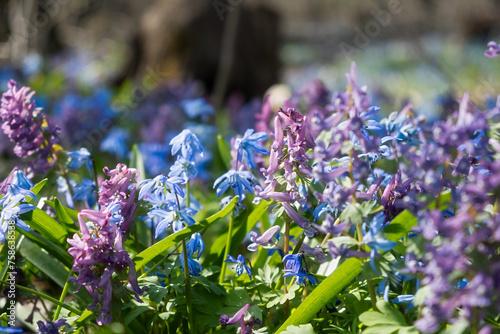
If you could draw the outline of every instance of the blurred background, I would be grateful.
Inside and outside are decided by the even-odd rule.
[[[0,88],[5,92],[9,78],[13,78],[37,91],[36,101],[61,127],[66,146],[100,148],[122,159],[130,150],[130,137],[141,144],[141,152],[151,159],[160,159],[170,138],[184,128],[189,127],[208,137],[217,132],[215,125],[229,134],[242,133],[255,122],[255,113],[260,112],[265,94],[273,91],[272,106],[278,107],[295,92],[319,92],[345,89],[345,74],[354,60],[358,65],[359,83],[366,84],[375,104],[381,107],[384,116],[410,102],[418,113],[433,118],[441,117],[455,107],[457,98],[469,90],[473,102],[482,107],[494,105],[499,87],[500,61],[483,57],[488,40],[500,41],[500,2],[491,0],[379,0],[375,1],[293,0],[143,0],[0,0]]]

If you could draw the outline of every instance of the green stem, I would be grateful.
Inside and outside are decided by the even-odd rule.
[[[185,239],[183,239],[182,242],[183,255],[184,267],[185,285],[186,291],[186,299],[187,309],[189,324],[190,333],[194,333],[194,327],[193,312],[191,300],[191,286],[189,270],[188,265],[188,258]]]
[[[98,189],[99,189],[97,175],[97,170],[94,158],[92,157],[91,156],[91,160],[93,168],[93,178],[95,185],[95,189],[96,197],[98,200],[99,196]],[[99,211],[100,211],[101,207],[98,201],[97,202],[97,203]]]
[[[374,288],[373,283],[371,278],[367,278],[367,283],[371,301],[372,307],[374,311],[379,311],[376,305],[377,300]]]
[[[234,220],[234,209],[233,209],[231,214],[228,231],[225,250],[222,265],[221,272],[219,280],[219,284],[222,285],[224,282],[225,274],[227,265],[227,261],[226,263],[225,260],[229,254],[231,246],[231,242],[233,230]]]
[[[47,300],[68,310],[78,315],[82,315],[82,312],[62,302],[61,302],[54,298],[50,296],[35,290],[16,284],[15,283],[15,287],[19,289],[30,293],[39,297]],[[10,285],[10,283],[3,281],[0,280],[0,283],[6,285]]]
[[[69,274],[60,297],[59,301],[64,304],[64,300],[66,297],[70,284],[69,278],[73,275],[72,274],[71,269],[69,273]],[[58,305],[55,312],[53,319],[53,321],[56,321],[59,317],[62,307],[61,305]]]
[[[189,180],[187,180],[186,185],[186,207],[190,208],[190,184]]]

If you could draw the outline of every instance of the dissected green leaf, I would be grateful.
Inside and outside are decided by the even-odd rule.
[[[289,334],[315,334],[315,333],[311,324],[304,324],[306,325],[294,326],[289,326],[287,327],[285,332],[282,333]]]

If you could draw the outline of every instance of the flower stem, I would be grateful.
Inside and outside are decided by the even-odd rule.
[[[190,208],[190,184],[189,180],[187,180],[186,185],[186,207]]]
[[[286,256],[289,252],[289,239],[290,225],[290,221],[287,219],[285,222],[285,230],[284,251],[284,256]],[[285,320],[287,320],[289,316],[289,302],[288,298],[285,302],[284,307],[284,316]],[[284,294],[288,293],[288,290],[286,282],[286,277],[283,277],[284,287]],[[299,248],[300,250],[300,245]]]
[[[184,267],[185,282],[186,296],[186,301],[188,317],[189,325],[189,331],[190,333],[194,333],[194,327],[193,312],[191,300],[191,286],[189,270],[188,263],[188,258],[185,239],[183,239],[182,242],[183,255]]]
[[[64,303],[64,298],[65,300],[69,287],[70,283],[69,279],[72,275],[72,274],[71,270],[70,270],[65,284],[59,300],[62,303]],[[61,304],[59,304],[56,309],[53,319],[53,321],[56,321],[59,317],[62,308]]]
[[[367,278],[367,284],[370,296],[372,307],[374,311],[379,311],[376,305],[377,299],[374,288],[373,283],[371,278]]]
[[[231,246],[231,240],[233,231],[234,217],[234,209],[233,209],[231,214],[228,231],[226,244],[222,265],[221,272],[219,280],[219,284],[223,284],[224,283],[225,273],[227,265],[227,261],[226,263],[225,260],[229,254]]]

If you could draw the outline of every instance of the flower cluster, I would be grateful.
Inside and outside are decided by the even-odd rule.
[[[3,94],[0,107],[0,115],[2,122],[2,130],[15,145],[14,152],[18,157],[25,158],[29,156],[34,156],[35,158],[31,163],[32,170],[36,173],[42,173],[53,165],[55,157],[54,147],[59,141],[60,128],[54,125],[47,116],[35,107],[35,102],[32,98],[35,92],[30,92],[30,88],[26,87],[18,88],[18,83],[11,79],[8,84],[9,90]]]

